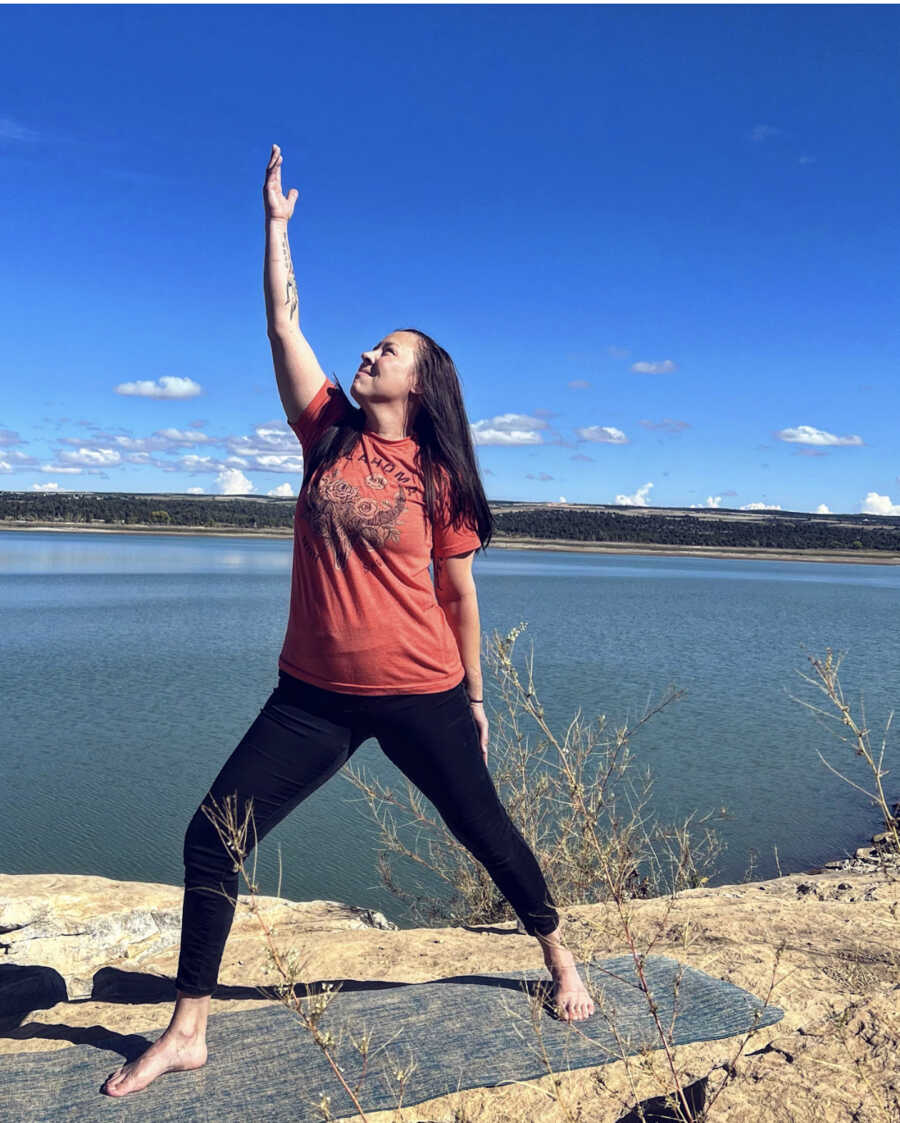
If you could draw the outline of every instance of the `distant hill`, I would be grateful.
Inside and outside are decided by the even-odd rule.
[[[900,553],[900,517],[853,514],[824,515],[785,511],[750,511],[715,508],[657,508],[624,506],[496,501],[491,503],[497,538],[582,542],[795,550],[864,550]],[[33,524],[79,524],[109,528],[138,527],[288,532],[291,528],[296,499],[267,497],[170,494],[0,492],[0,527]]]

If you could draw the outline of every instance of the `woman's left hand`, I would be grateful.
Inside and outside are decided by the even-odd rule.
[[[480,745],[486,766],[487,761],[489,733],[488,720],[485,712],[483,703],[470,703],[471,711],[477,728],[479,732]]]

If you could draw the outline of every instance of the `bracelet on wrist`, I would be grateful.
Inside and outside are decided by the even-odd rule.
[[[476,699],[469,697],[469,701],[473,704],[478,703],[483,703],[484,699]]]

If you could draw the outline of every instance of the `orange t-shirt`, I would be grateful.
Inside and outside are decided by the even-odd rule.
[[[294,546],[290,612],[279,668],[326,690],[364,695],[441,692],[458,684],[464,673],[455,638],[442,608],[437,602],[429,568],[432,553],[439,558],[467,552],[482,546],[474,525],[454,529],[444,521],[431,527],[424,504],[423,480],[415,464],[416,439],[387,440],[363,430],[356,450],[323,474],[314,504],[309,501],[308,486],[300,490],[294,520]],[[335,383],[328,378],[300,417],[292,425],[306,456],[321,433],[348,409]]]

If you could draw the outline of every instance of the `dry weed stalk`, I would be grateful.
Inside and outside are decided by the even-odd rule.
[[[662,826],[647,811],[653,783],[648,772],[638,772],[629,743],[645,722],[685,692],[673,690],[632,724],[616,729],[613,737],[603,737],[605,714],[586,724],[579,709],[560,740],[550,727],[534,687],[532,646],[524,684],[513,661],[514,644],[526,625],[522,622],[504,637],[495,632],[487,645],[485,661],[498,688],[502,706],[492,708],[493,778],[508,812],[536,855],[557,905],[566,906],[608,900],[615,904],[619,930],[632,957],[638,981],[665,1055],[668,1076],[674,1083],[676,1112],[688,1123],[696,1118],[686,1098],[672,1043],[672,1027],[665,1027],[644,970],[644,958],[663,936],[675,892],[704,884],[720,845],[706,818],[697,821],[705,829],[699,844],[691,838],[692,816],[675,828]],[[345,775],[360,790],[381,833],[382,847],[379,864],[384,884],[426,921],[478,924],[510,919],[511,909],[485,871],[437,818],[427,813],[422,795],[408,782],[405,798],[361,773],[346,768]],[[424,886],[414,893],[399,886],[388,857],[394,854],[442,881],[450,890],[449,898],[439,899]],[[629,903],[633,898],[667,895],[669,902],[644,947],[635,933]],[[526,716],[538,727],[538,741],[535,746],[522,726]],[[627,1066],[635,1063],[624,1046],[621,1051]],[[394,814],[401,813],[405,821],[398,827]],[[408,843],[400,831],[413,834]],[[570,1110],[558,1099],[565,1115]]]
[[[640,1118],[644,1117],[633,1072],[651,1074],[680,1123],[696,1123],[708,1113],[691,1105],[673,1041],[674,1023],[665,1025],[644,971],[645,957],[670,933],[669,918],[678,890],[703,885],[720,845],[705,816],[697,822],[704,829],[699,844],[692,838],[693,815],[676,827],[663,827],[648,811],[652,783],[648,772],[638,773],[629,742],[648,719],[685,693],[673,690],[633,724],[617,728],[612,738],[603,738],[605,714],[588,725],[577,712],[560,740],[549,727],[534,688],[532,650],[524,685],[511,659],[524,623],[502,637],[495,632],[487,649],[487,660],[505,709],[493,711],[493,775],[507,810],[537,856],[558,906],[609,901],[614,905],[616,924],[634,963],[638,988],[646,1001],[665,1060],[647,1050],[634,1056],[616,1031],[614,1015],[610,1021]],[[511,910],[488,875],[440,821],[426,811],[424,797],[408,782],[405,798],[349,769],[343,772],[362,793],[381,832],[383,848],[378,860],[385,886],[430,922],[481,923],[510,919]],[[351,1090],[334,1055],[334,1038],[317,1024],[335,993],[326,986],[317,994],[306,988],[306,1009],[296,993],[296,982],[306,963],[299,964],[293,952],[281,955],[256,900],[255,845],[247,847],[253,820],[251,803],[240,821],[233,801],[226,800],[224,808],[206,812],[235,861],[252,899],[248,907],[257,917],[265,937],[270,959],[285,983],[275,989],[281,1001],[293,1011],[323,1053],[362,1120],[367,1120],[357,1096],[371,1056],[369,1033],[352,1042],[364,1059],[363,1075]],[[411,892],[398,885],[388,859],[393,853],[441,880],[452,892],[443,901],[427,890]],[[543,1046],[539,1012],[545,1001],[541,997],[531,1008],[532,1035],[554,1085],[548,1094],[568,1121],[581,1117],[577,1108],[566,1102],[562,1085]],[[647,931],[640,933],[635,925],[632,901],[649,896],[665,897],[667,903]],[[756,1027],[740,1039],[712,1101],[735,1075],[737,1063]],[[393,1066],[398,1110],[415,1063]],[[540,738],[535,746],[522,728],[523,715],[536,723]],[[602,989],[585,980],[599,1011],[602,1007]],[[325,1119],[334,1119],[326,1093],[317,1106]],[[254,872],[248,877],[243,860],[254,849]],[[457,1119],[465,1118],[465,1106],[458,1104]],[[402,814],[405,821],[398,828],[394,813]],[[569,1028],[585,1037],[583,1031],[573,1022]],[[687,947],[688,926],[680,932]],[[415,835],[409,844],[400,831]],[[673,997],[677,1016],[678,982]]]
[[[357,1097],[367,1075],[370,1058],[390,1043],[386,1042],[373,1052],[371,1048],[371,1031],[365,1028],[357,1036],[348,1032],[351,1043],[363,1060],[360,1077],[351,1089],[335,1057],[334,1050],[341,1040],[319,1026],[319,1022],[340,988],[324,982],[318,990],[302,983],[305,992],[301,997],[297,990],[299,981],[308,964],[308,958],[301,962],[293,950],[282,954],[275,941],[273,931],[259,907],[259,889],[256,879],[257,842],[252,799],[245,801],[243,816],[238,812],[236,792],[220,804],[211,796],[209,805],[203,803],[203,812],[213,825],[221,841],[232,856],[234,872],[240,872],[251,900],[245,905],[256,918],[264,934],[269,960],[283,980],[273,987],[256,987],[262,997],[271,997],[272,990],[282,1004],[293,1013],[321,1051],[363,1122],[368,1119]],[[401,1106],[405,1087],[415,1067],[412,1060],[408,1066],[393,1064],[392,1075],[396,1082],[397,1108]],[[323,1091],[320,1100],[313,1105],[326,1121],[336,1118],[331,1111],[331,1097]],[[254,855],[252,872],[248,874],[245,863],[250,849]],[[226,897],[236,907],[241,901],[232,899],[224,890],[210,890]],[[281,883],[279,871],[278,897]],[[253,842],[247,845],[252,832]]]
[[[779,977],[778,970],[787,945],[783,940],[775,948],[769,982],[762,1007],[754,1013],[754,1024],[739,1040],[729,1059],[719,1067],[721,1073],[718,1084],[711,1095],[707,1095],[704,1106],[704,1117],[708,1117],[715,1102],[727,1086],[736,1079],[738,1072],[737,1065],[743,1055],[750,1040],[757,1031],[758,1023],[773,1000],[777,987],[793,974],[796,969],[788,971]]]
[[[695,1094],[690,1094],[684,1083],[685,1074],[679,1070],[679,1081],[674,1092],[671,1087],[672,1070],[666,1053],[647,1047],[635,1053],[632,1045],[619,1032],[615,1011],[605,1003],[601,980],[592,974],[586,981],[596,1006],[616,1044],[616,1059],[622,1062],[629,1095],[616,1091],[600,1071],[595,1077],[597,1088],[617,1103],[617,1110],[632,1118],[659,1120],[664,1107],[673,1123],[700,1123],[711,1118],[713,1106],[726,1087],[740,1076],[738,1065],[778,987],[792,972],[779,976],[778,971],[785,945],[775,948],[769,982],[762,1006],[754,1015],[753,1024],[737,1041],[728,1056],[699,1078],[692,1077]],[[542,1010],[545,1001],[540,993],[532,992],[527,1017],[504,1002],[504,1011],[515,1024],[516,1033],[523,1045],[540,1059],[552,1081],[551,1090],[534,1089],[557,1104],[565,1120],[580,1123],[584,1118],[577,1106],[566,1102],[560,1071],[571,1074],[571,1069],[555,1070],[544,1045]],[[678,1013],[677,1000],[681,973],[673,984],[673,1014],[671,1022],[665,1027],[667,1040],[673,1040]],[[584,1041],[593,1040],[576,1023],[570,1029]],[[682,933],[683,950],[687,951],[690,941],[687,927]]]
[[[791,695],[791,699],[805,706],[814,713],[839,722],[850,730],[851,737],[842,736],[839,732],[832,730],[841,742],[855,744],[854,750],[856,757],[862,757],[873,775],[874,791],[868,790],[837,769],[817,750],[819,758],[830,771],[869,799],[880,811],[891,850],[900,854],[900,819],[893,813],[884,789],[883,780],[890,773],[883,768],[887,738],[894,714],[893,709],[888,717],[880,749],[877,756],[871,747],[869,730],[866,726],[865,711],[861,696],[862,728],[859,727],[851,715],[849,706],[845,701],[838,675],[838,670],[846,652],[839,654],[835,659],[829,646],[824,661],[811,655],[807,657],[818,678],[813,678],[798,671],[799,676],[823,692],[839,711],[839,716]]]
[[[670,827],[650,818],[648,808],[653,784],[648,771],[639,769],[630,750],[630,740],[649,719],[685,692],[673,690],[632,724],[616,729],[613,737],[603,737],[605,714],[589,724],[578,711],[560,740],[549,726],[534,688],[532,651],[527,685],[523,684],[512,661],[514,642],[525,626],[521,624],[502,637],[495,632],[486,650],[486,661],[499,690],[502,705],[492,707],[492,774],[504,805],[539,861],[555,900],[567,906],[609,899],[647,897],[703,885],[721,847],[707,816]],[[425,923],[486,924],[515,918],[511,909],[484,868],[427,808],[424,797],[408,780],[399,792],[349,766],[342,772],[358,789],[380,831],[381,849],[378,860],[382,880],[389,891],[409,905],[411,914]],[[391,863],[392,855],[406,863],[401,886]],[[523,730],[523,718],[529,718],[537,725],[537,742]],[[433,890],[436,879],[450,892],[439,898]],[[424,875],[416,888],[410,888],[416,866]]]

